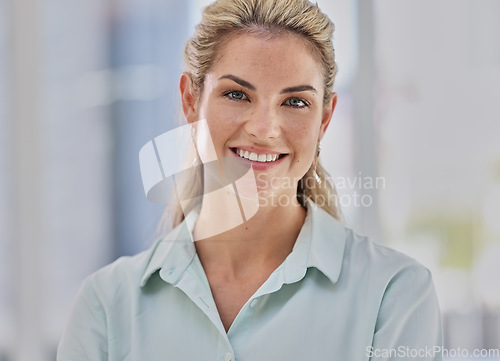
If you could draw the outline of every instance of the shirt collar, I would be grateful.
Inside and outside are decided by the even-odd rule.
[[[194,226],[200,210],[197,208],[189,213],[182,222],[163,238],[158,241],[154,247],[145,271],[141,280],[141,287],[144,287],[149,279],[155,272],[160,271],[160,275],[167,283],[176,284],[176,283],[192,261],[196,252],[194,244],[193,235]]]
[[[306,267],[315,267],[331,280],[332,283],[336,283],[339,277],[341,270],[344,254],[346,239],[346,230],[343,225],[315,203],[309,200],[308,207],[310,218],[310,232],[309,237],[298,237],[297,242],[309,243],[309,254],[308,252]]]
[[[292,252],[281,266],[284,270],[284,283],[291,283],[296,282],[303,278],[308,267],[314,267],[327,276],[332,283],[336,283],[340,275],[346,240],[346,232],[344,226],[312,201],[308,201],[307,206],[308,210],[307,215]],[[196,252],[193,242],[192,232],[200,209],[195,209],[186,216],[185,220],[181,223],[165,237],[156,243],[148,264],[141,281],[141,288],[145,285],[151,276],[159,270],[162,278],[167,282],[175,285],[194,258]]]

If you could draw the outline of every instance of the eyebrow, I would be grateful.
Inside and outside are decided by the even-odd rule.
[[[250,83],[234,75],[228,74],[220,77],[219,80],[226,79],[232,80],[243,87],[244,87],[250,90],[255,91],[256,87]],[[312,86],[308,85],[298,85],[300,86],[289,87],[284,89],[279,93],[281,94],[292,93],[296,92],[311,91],[317,94],[317,90]]]
[[[224,75],[219,78],[219,80],[225,79],[229,79],[250,90],[254,91],[257,89],[252,84],[236,76],[229,74],[228,75]]]
[[[283,89],[280,93],[281,94],[290,93],[307,91],[311,91],[315,93],[317,93],[317,90],[313,87],[309,85],[301,85],[299,86],[291,87]]]

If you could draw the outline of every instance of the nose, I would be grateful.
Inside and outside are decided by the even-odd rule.
[[[265,141],[279,137],[281,132],[281,127],[278,114],[267,105],[263,105],[255,108],[251,113],[245,124],[245,131],[253,138],[258,141],[259,140]]]

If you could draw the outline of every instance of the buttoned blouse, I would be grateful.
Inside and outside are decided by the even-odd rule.
[[[192,237],[192,230],[197,217],[196,212],[190,213],[182,223],[148,250],[132,257],[123,257],[86,278],[79,291],[66,329],[59,343],[57,361],[161,361],[324,361],[399,360],[404,358],[422,360],[441,360],[439,349],[442,343],[440,315],[430,272],[415,260],[354,233],[313,203],[309,203],[307,215],[291,253],[242,307],[227,333],[222,323],[205,273],[196,252]]]

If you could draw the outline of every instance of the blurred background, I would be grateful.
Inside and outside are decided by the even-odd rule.
[[[202,8],[211,1],[197,0],[90,0],[75,2],[59,0],[0,0],[0,361],[54,361],[56,347],[81,279],[120,256],[134,254],[151,246],[163,207],[148,202],[144,194],[138,162],[139,149],[154,137],[178,126],[181,119],[177,90],[184,44],[198,22]],[[339,73],[335,88],[339,95],[337,110],[323,143],[322,160],[337,184],[347,226],[414,257],[432,271],[443,314],[446,347],[452,349],[500,349],[500,0],[317,0],[337,26],[335,36]]]

